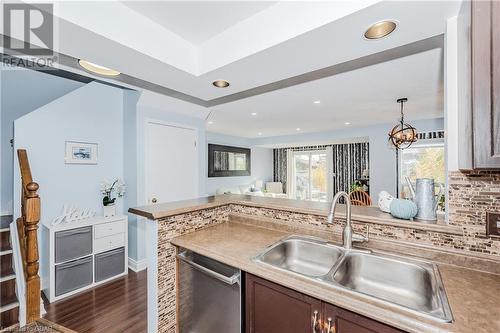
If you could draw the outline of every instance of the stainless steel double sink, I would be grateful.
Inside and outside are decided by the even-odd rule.
[[[384,254],[363,250],[348,250],[318,238],[299,236],[290,236],[268,247],[253,259],[257,262],[272,266],[279,269],[301,275],[326,284],[377,299],[442,322],[452,322],[452,315],[437,266],[431,263],[399,256]]]

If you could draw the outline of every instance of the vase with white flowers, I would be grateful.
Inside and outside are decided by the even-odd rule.
[[[116,179],[112,182],[105,181],[101,182],[101,192],[104,196],[102,201],[103,203],[104,217],[108,217],[116,215],[116,209],[115,204],[117,197],[123,197],[125,193],[125,183],[120,179]]]

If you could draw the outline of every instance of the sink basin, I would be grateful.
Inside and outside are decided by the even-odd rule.
[[[319,277],[327,274],[338,261],[344,252],[342,248],[332,245],[325,241],[317,239],[296,236],[292,236],[281,241],[264,250],[262,254],[256,257],[257,261],[264,263],[289,271],[312,277]]]
[[[321,239],[299,236],[291,236],[274,244],[267,248],[253,259],[258,262],[269,265],[279,269],[305,276],[317,281],[358,294],[366,295],[412,311],[424,316],[443,322],[452,322],[452,316],[440,275],[436,265],[426,262],[398,256],[359,250],[347,250]]]
[[[325,280],[331,279],[345,288],[405,307],[447,322],[451,321],[451,315],[438,270],[436,266],[422,261],[416,261],[406,258],[376,254],[358,253],[354,251],[346,254],[333,274]]]

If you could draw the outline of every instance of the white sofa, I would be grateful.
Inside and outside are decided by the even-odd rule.
[[[282,183],[278,182],[267,182],[265,188],[267,189],[264,191],[252,191],[252,185],[241,185],[233,187],[221,187],[216,190],[216,195],[229,194],[240,194],[258,196],[280,198],[288,198],[288,196],[283,192],[283,188]]]
[[[216,192],[217,195],[226,194],[250,194],[254,195],[260,192],[251,192],[251,185],[238,185],[240,186],[230,187],[222,187],[217,189]]]

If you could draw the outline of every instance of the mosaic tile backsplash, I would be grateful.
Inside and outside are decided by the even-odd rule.
[[[215,208],[187,213],[158,220],[158,315],[158,332],[176,332],[176,248],[169,242],[175,237],[207,227],[228,221],[229,206],[223,206]]]
[[[463,235],[459,235],[442,232],[428,231],[377,224],[370,224],[370,237],[388,240],[395,240],[426,245],[447,250],[459,251],[463,253],[478,254],[500,260],[500,238],[486,237],[486,211],[495,212],[500,212],[500,172],[488,172],[453,172],[449,174],[449,224],[463,228]],[[326,217],[280,210],[252,207],[236,204],[187,213],[158,220],[158,332],[176,332],[176,283],[175,260],[176,251],[174,246],[169,243],[172,238],[210,226],[228,221],[229,214],[235,213],[272,218],[277,223],[301,227],[312,227],[320,230],[341,232],[344,222],[337,219],[333,225],[325,225]],[[354,222],[354,231],[364,233],[367,223]]]
[[[486,237],[486,212],[500,212],[500,172],[486,171],[480,172],[469,172],[467,173],[455,172],[449,174],[449,224],[463,227],[464,233],[462,238],[457,240],[454,244],[455,247],[466,251],[478,252],[500,256],[500,237]]]

